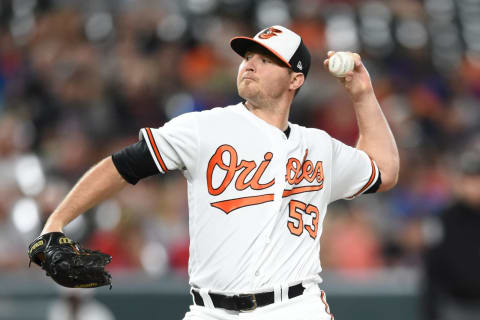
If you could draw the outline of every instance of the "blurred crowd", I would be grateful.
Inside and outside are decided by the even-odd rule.
[[[322,62],[328,50],[359,51],[372,77],[377,96],[397,140],[401,157],[400,179],[396,188],[386,193],[364,196],[352,201],[340,201],[331,205],[323,228],[321,257],[324,268],[356,275],[381,268],[420,267],[423,248],[436,233],[430,222],[462,192],[456,178],[461,155],[480,140],[480,0],[406,0],[402,1],[310,0],[287,1],[277,0],[163,0],[159,1],[113,0],[68,1],[42,0],[3,0],[0,4],[0,271],[27,268],[26,246],[40,231],[47,217],[85,171],[99,160],[137,140],[139,128],[160,126],[180,113],[239,103],[235,82],[237,69],[241,59],[230,49],[229,40],[236,35],[252,36],[262,27],[279,24],[289,27],[302,35],[312,54],[312,66],[307,82],[294,101],[290,120],[299,124],[320,128],[349,145],[354,145],[358,136],[356,121],[349,101],[340,84],[323,69]],[[111,272],[139,271],[158,276],[168,271],[186,274],[188,246],[186,183],[180,172],[148,178],[134,187],[128,186],[116,196],[81,216],[64,229],[69,236],[114,257],[110,267]]]

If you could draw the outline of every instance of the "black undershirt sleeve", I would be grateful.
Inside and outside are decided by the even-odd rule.
[[[130,184],[135,185],[139,180],[159,173],[159,171],[153,159],[146,143],[144,140],[140,140],[140,141],[125,148],[117,152],[112,155],[112,160],[116,168],[122,177]]]
[[[381,173],[379,170],[379,175],[377,180],[368,190],[364,192],[364,194],[373,193],[377,192],[382,182],[381,177]]]

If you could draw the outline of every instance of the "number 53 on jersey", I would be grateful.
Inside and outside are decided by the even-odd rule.
[[[316,239],[317,235],[319,218],[319,211],[317,207],[311,204],[306,204],[300,201],[296,200],[291,200],[289,203],[289,220],[287,226],[291,234],[296,236],[300,236],[305,230],[309,234],[312,239]],[[304,217],[308,215],[311,220],[311,224],[304,223]]]

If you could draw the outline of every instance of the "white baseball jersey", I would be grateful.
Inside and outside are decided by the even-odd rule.
[[[378,167],[364,152],[348,146],[330,136],[322,130],[304,127],[290,123],[291,132],[288,138],[282,131],[254,115],[243,104],[239,104],[207,111],[187,113],[173,119],[159,129],[145,128],[140,131],[140,138],[145,139],[159,171],[163,173],[176,169],[182,170],[188,182],[190,250],[189,265],[190,285],[216,292],[235,293],[256,292],[279,285],[311,280],[320,282],[320,239],[323,221],[328,204],[340,198],[352,198],[368,189],[378,179]]]

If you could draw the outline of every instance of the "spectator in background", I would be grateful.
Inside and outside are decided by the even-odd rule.
[[[435,242],[427,247],[425,255],[425,286],[424,291],[425,305],[425,320],[480,320],[480,178],[480,143],[461,155],[457,160],[458,166],[458,176],[453,180],[456,198],[452,205],[441,212],[438,228],[434,229],[438,235]]]
[[[366,212],[360,208],[346,204],[336,204],[332,209],[325,225],[322,237],[324,242],[321,252],[321,260],[325,268],[339,271],[343,277],[356,278],[364,276],[370,270],[380,269],[383,265],[381,254],[381,244],[377,232],[369,220],[370,212]]]

